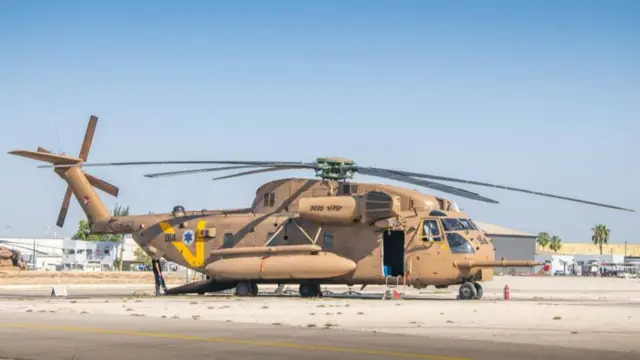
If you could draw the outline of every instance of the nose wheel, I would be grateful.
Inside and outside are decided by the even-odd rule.
[[[474,299],[478,300],[482,298],[483,294],[483,288],[479,283],[475,282],[466,282],[461,285],[459,289],[459,299],[464,300],[469,300]]]

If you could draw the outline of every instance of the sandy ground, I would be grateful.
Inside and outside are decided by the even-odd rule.
[[[360,331],[418,335],[452,339],[472,339],[610,350],[640,351],[640,282],[636,279],[545,277],[500,277],[485,285],[485,299],[477,301],[455,301],[455,288],[442,292],[411,290],[408,294],[428,300],[379,300],[382,288],[378,287],[366,288],[364,293],[374,299],[301,299],[294,296],[281,298],[266,296],[254,298],[240,298],[225,296],[131,297],[133,290],[151,291],[152,285],[131,286],[119,297],[79,299],[49,298],[0,298],[0,319],[3,313],[44,313],[73,314],[80,317],[91,314],[100,315],[139,316],[159,318],[167,320],[178,319],[285,325],[300,327],[324,327]],[[80,295],[84,292],[99,293],[100,288],[89,289],[70,285],[69,295]],[[502,300],[502,289],[507,283],[512,290],[512,298],[508,301]],[[346,291],[346,287],[325,287],[336,294]],[[8,291],[13,287],[1,286],[0,290]],[[261,286],[261,290],[269,290],[274,287]],[[35,291],[51,291],[47,288]]]
[[[41,284],[129,284],[154,283],[153,272],[137,272],[133,271],[115,272],[92,272],[70,271],[30,271],[8,270],[0,270],[0,285],[18,285]],[[166,284],[177,284],[184,283],[185,279],[184,272],[177,273],[173,272],[163,273]]]

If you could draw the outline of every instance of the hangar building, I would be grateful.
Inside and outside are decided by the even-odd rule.
[[[536,260],[536,242],[537,234],[533,234],[496,225],[482,222],[474,220],[477,226],[484,231],[491,238],[495,248],[495,256],[496,260],[503,258],[510,260]],[[499,267],[494,269],[498,273],[508,274],[512,269],[517,273],[529,273],[534,272],[534,268],[505,268]]]

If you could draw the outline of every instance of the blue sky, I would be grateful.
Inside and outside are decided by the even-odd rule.
[[[533,189],[640,209],[640,172],[637,157],[640,152],[640,3],[633,1],[285,1],[153,2],[5,1],[0,4],[0,122],[0,145],[4,149],[0,235],[41,236],[55,223],[66,185],[48,169],[37,169],[34,161],[5,155],[7,150],[42,147],[77,155],[90,113],[100,117],[89,161],[160,160],[164,159],[297,160],[311,161],[319,156],[346,156],[368,165],[465,178]],[[590,227],[599,222],[612,228],[612,242],[640,243],[636,229],[640,215],[469,185],[467,189],[501,201],[496,206],[450,196],[476,219],[532,232],[546,231],[561,236],[567,242],[590,241]],[[312,176],[310,172],[293,171],[214,182],[209,174],[159,179],[142,178],[144,173],[176,169],[176,167],[92,168],[90,172],[121,187],[119,202],[130,205],[133,212],[168,211],[177,203],[195,209],[245,206],[251,203],[257,187],[263,182],[286,176]],[[82,214],[74,200],[61,235],[72,235]],[[103,200],[111,207],[116,200],[104,194]],[[360,181],[379,181],[362,175]]]

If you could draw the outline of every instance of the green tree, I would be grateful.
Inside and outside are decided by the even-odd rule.
[[[90,241],[103,241],[106,235],[100,234],[91,234],[89,226],[87,220],[80,220],[79,223],[78,229],[74,235],[71,238],[75,240]]]
[[[87,220],[80,220],[79,223],[78,229],[71,239],[77,240],[90,241],[101,241],[122,242],[125,235],[117,234],[92,234],[90,230],[89,225]],[[129,216],[129,207],[122,207],[116,203],[115,207],[112,211],[112,216]]]
[[[542,247],[543,251],[549,245],[550,241],[550,237],[549,233],[545,232],[540,232],[537,237],[536,241],[538,245]]]
[[[603,253],[603,245],[608,244],[610,237],[610,229],[605,226],[607,225],[601,224],[596,224],[594,228],[592,228],[593,233],[592,237],[592,241],[595,245],[599,246],[601,256]]]
[[[549,248],[556,253],[560,250],[562,246],[561,242],[561,238],[555,235],[551,237],[549,244]]]
[[[152,260],[151,258],[142,248],[138,247],[134,252],[134,256],[136,257],[136,261],[144,263],[146,265],[151,266]]]

